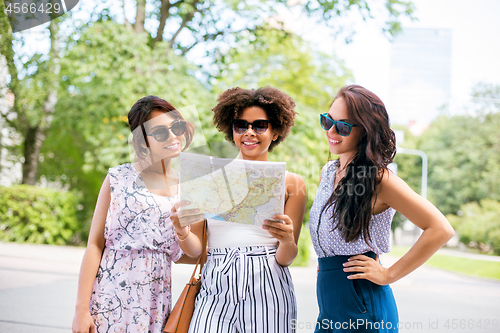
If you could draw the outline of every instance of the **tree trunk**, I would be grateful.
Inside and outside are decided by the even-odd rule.
[[[125,0],[123,0],[122,3],[122,8],[124,17],[125,25],[127,28],[127,29],[131,30],[132,28],[132,27],[130,23],[127,19],[126,14],[125,4]]]
[[[145,30],[144,26],[145,22],[146,8],[146,0],[137,0],[136,3],[137,3],[136,20],[134,27],[135,32],[140,33],[144,32]]]
[[[39,155],[45,136],[42,132],[39,126],[28,128],[25,139],[24,154],[24,162],[22,168],[22,184],[35,185],[37,180],[38,165],[38,161]]]
[[[50,127],[57,102],[57,95],[59,84],[60,63],[58,31],[59,29],[56,18],[50,21],[49,27],[51,42],[50,59],[49,68],[52,73],[50,81],[47,88],[47,96],[44,103],[41,117],[39,123],[34,126],[29,126],[25,134],[24,158],[22,184],[35,185],[37,180],[39,154],[46,137],[46,134]]]
[[[169,1],[170,0],[162,0],[162,5],[160,11],[160,21],[156,36],[154,40],[156,42],[162,41],[163,39],[163,33],[166,23],[167,20],[170,14],[169,11],[172,6]]]

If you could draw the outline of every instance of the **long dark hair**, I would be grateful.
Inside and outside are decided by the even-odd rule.
[[[166,113],[174,119],[185,121],[180,112],[175,109],[170,103],[156,96],[150,95],[151,96],[144,97],[138,100],[132,107],[128,114],[128,122],[131,130],[134,135],[133,142],[134,140],[134,148],[138,156],[144,156],[147,151],[144,147],[141,147],[140,142],[145,143],[149,147],[144,124],[148,121],[151,114],[154,110],[160,111]],[[192,141],[194,133],[194,127],[191,123],[186,122],[185,142],[185,146],[183,147],[183,151],[187,149]],[[139,127],[141,127],[141,131],[134,131]]]
[[[333,222],[333,230],[338,229],[346,242],[353,242],[363,237],[364,241],[371,246],[371,237],[369,231],[370,222],[377,196],[377,187],[380,183],[389,163],[393,161],[396,152],[395,135],[390,127],[388,114],[382,101],[372,92],[358,85],[351,85],[342,88],[337,94],[336,98],[342,98],[346,105],[350,119],[361,129],[361,136],[357,151],[347,163],[345,176],[341,179],[328,200],[323,210],[333,206],[332,218]],[[337,215],[338,222],[334,223]]]

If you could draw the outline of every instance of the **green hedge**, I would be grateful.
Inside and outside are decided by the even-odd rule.
[[[49,189],[45,189],[27,185],[17,185],[10,187],[0,187],[0,240],[4,241],[23,242],[41,244],[52,244],[63,245],[75,243],[75,235],[79,232],[81,227],[77,217],[78,198],[73,192],[61,192]]]
[[[459,235],[459,240],[466,245],[477,248],[483,251],[492,250],[495,254],[500,255],[500,202],[495,200],[485,199],[480,201],[480,203],[474,202],[467,203],[461,207],[461,215],[447,215],[448,218]]]

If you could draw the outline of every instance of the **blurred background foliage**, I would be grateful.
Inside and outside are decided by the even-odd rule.
[[[47,232],[39,225],[54,209],[45,207],[36,218],[33,214],[34,201],[26,196],[0,200],[0,234],[2,239],[67,244],[85,244],[98,192],[109,167],[129,162],[127,112],[140,97],[155,95],[165,99],[178,108],[195,104],[208,142],[225,140],[213,126],[211,109],[215,106],[218,93],[232,87],[257,88],[263,86],[275,86],[288,94],[296,101],[298,114],[290,136],[270,154],[270,160],[287,162],[287,169],[304,177],[308,193],[307,213],[316,193],[321,168],[329,159],[327,142],[318,121],[319,113],[327,111],[338,88],[355,80],[341,59],[321,52],[300,36],[290,32],[279,18],[280,6],[296,7],[330,29],[334,38],[350,39],[355,31],[348,23],[350,15],[360,15],[368,21],[379,15],[385,18],[379,28],[389,35],[398,33],[401,17],[413,18],[412,2],[396,0],[380,1],[381,7],[374,11],[366,0],[346,1],[225,0],[215,1],[106,1],[86,1],[80,9],[51,22],[45,29],[47,50],[33,50],[22,33],[12,33],[4,12],[4,4],[0,1],[0,51],[10,75],[6,87],[13,104],[2,114],[2,127],[8,128],[8,137],[1,148],[8,151],[7,158],[23,166],[20,183],[34,187],[36,198],[44,197],[45,202],[63,207],[73,202],[73,209],[62,209],[66,217],[56,214],[46,221],[61,229],[59,236],[53,227]],[[478,101],[469,115],[437,118],[421,136],[413,136],[407,128],[400,126],[393,127],[405,131],[404,147],[423,150],[429,155],[429,199],[454,222],[458,230],[468,230],[469,221],[487,221],[476,217],[492,213],[483,205],[494,206],[500,199],[500,123],[499,102],[500,87],[482,83],[473,88]],[[421,160],[413,156],[400,154],[396,158],[398,173],[415,191],[420,192]],[[466,235],[463,242],[488,245],[481,248],[487,251],[499,242],[487,240],[498,233],[498,227],[488,225],[480,240]],[[298,263],[307,263],[309,244],[307,228],[303,228]],[[12,209],[14,201],[31,213],[17,216]],[[36,192],[37,187],[46,187],[60,194],[61,202],[55,201],[53,192]],[[13,186],[11,192],[30,193],[28,189]],[[38,229],[44,236],[36,237],[31,234]],[[395,226],[405,218],[397,214]],[[344,24],[334,24],[340,18]]]

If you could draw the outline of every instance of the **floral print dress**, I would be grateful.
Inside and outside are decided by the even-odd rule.
[[[105,226],[105,246],[91,296],[90,309],[97,332],[129,332],[152,333],[161,332],[166,317],[171,311],[171,262],[179,259],[183,254],[174,235],[174,228],[170,219],[170,210],[174,203],[179,200],[179,195],[172,197],[165,197],[150,193],[135,168],[130,164],[125,164],[109,169],[111,198]]]

